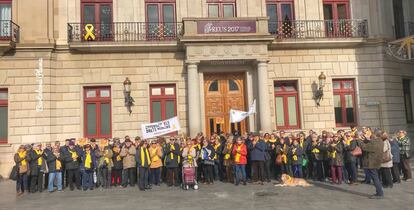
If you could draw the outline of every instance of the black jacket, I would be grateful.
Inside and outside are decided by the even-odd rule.
[[[44,158],[43,153],[39,155],[33,150],[33,149],[29,151],[29,158],[30,162],[29,167],[30,171],[30,175],[35,176],[39,175],[39,172],[41,168],[42,167],[38,165],[38,159],[40,158]],[[44,162],[43,164],[45,164]]]
[[[165,166],[168,168],[175,168],[179,167],[181,151],[180,153],[180,146],[176,143],[174,143],[174,150],[171,149],[171,145],[169,144],[167,144],[164,148]]]
[[[55,172],[60,172],[64,169],[61,167],[60,169],[56,169],[56,161],[58,160],[62,163],[61,164],[65,161],[63,161],[63,157],[61,156],[59,156],[59,158],[56,156],[55,156],[52,152],[48,154],[46,159],[48,164],[49,170],[50,173]]]
[[[65,169],[68,170],[77,169],[79,168],[79,164],[81,159],[81,153],[76,149],[74,148],[72,151],[69,147],[64,153],[62,157],[65,163]],[[76,160],[74,160],[73,161],[72,156],[70,151],[75,152],[76,152],[77,156],[78,156]]]

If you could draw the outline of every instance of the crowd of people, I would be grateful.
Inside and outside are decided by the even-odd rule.
[[[411,182],[411,171],[409,163],[410,153],[410,140],[404,130],[399,131],[392,137],[385,132],[378,129],[372,130],[368,127],[363,127],[359,130],[352,126],[350,131],[340,130],[333,132],[323,131],[319,134],[312,130],[308,132],[288,133],[284,131],[257,134],[251,133],[244,135],[219,133],[207,137],[200,133],[193,139],[182,137],[159,137],[155,139],[142,139],[138,136],[133,140],[127,135],[122,141],[118,138],[106,139],[107,144],[101,145],[93,138],[82,144],[73,139],[66,139],[63,147],[58,140],[52,144],[47,142],[44,149],[41,144],[21,145],[14,157],[17,170],[16,186],[17,194],[42,192],[45,188],[50,192],[62,192],[65,187],[71,190],[92,190],[98,188],[125,187],[138,185],[140,190],[144,191],[165,182],[167,186],[180,186],[182,181],[182,167],[195,167],[196,182],[209,185],[218,181],[244,185],[248,183],[263,184],[272,180],[279,181],[282,174],[334,184],[358,185],[358,167],[364,170],[365,178],[362,183],[374,183],[377,192],[370,198],[383,198],[383,188],[391,188],[402,180]]]

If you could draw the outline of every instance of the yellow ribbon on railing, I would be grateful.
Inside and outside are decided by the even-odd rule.
[[[84,40],[86,41],[90,38],[92,39],[90,40],[95,40],[94,28],[93,24],[86,24],[85,26],[86,34],[84,36]]]

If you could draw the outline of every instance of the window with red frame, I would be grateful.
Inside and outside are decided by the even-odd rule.
[[[355,106],[356,108],[355,97],[355,81],[352,79],[340,79],[336,80],[333,80],[334,107],[336,127],[342,127],[347,126],[356,125],[356,111]]]
[[[11,16],[12,0],[0,0],[0,40],[3,39],[7,39],[10,37],[11,27],[11,22],[10,24]]]
[[[148,23],[147,28],[148,31],[147,35],[149,39],[162,39],[170,37],[175,37],[176,31],[176,13],[175,9],[176,1],[174,0],[145,0],[146,10],[146,22]]]
[[[161,85],[150,85],[150,106],[151,122],[156,122],[168,119],[177,116],[176,97],[176,86],[173,84],[163,84]]]
[[[267,14],[268,18],[269,16],[269,32],[272,34],[278,34],[282,35],[291,36],[292,34],[292,22],[294,19],[294,1],[292,0],[267,0],[266,2]]]
[[[8,91],[5,89],[0,89],[0,144],[4,144],[8,142],[7,140],[8,138]]]
[[[84,87],[84,129],[85,137],[92,138],[110,138],[112,133],[111,110],[111,87]]]
[[[208,8],[208,17],[236,17],[236,1],[234,0],[207,0]]]
[[[349,14],[349,0],[323,0],[323,9],[325,22],[326,34],[329,37],[348,37],[352,36],[352,24],[349,20],[350,15]]]
[[[333,20],[337,21],[340,20],[349,19],[349,0],[324,0],[323,3],[324,19],[327,20]]]
[[[81,0],[81,18],[83,33],[84,37],[88,32],[85,28],[86,24],[91,24],[94,26],[92,31],[93,31],[96,38],[95,40],[102,41],[109,40],[113,39],[113,35],[112,31],[113,25],[113,14],[112,10],[113,4],[113,0]]]
[[[277,81],[274,85],[275,104],[276,112],[276,125],[277,129],[296,129],[300,128],[300,118],[299,105],[297,85],[297,81]]]

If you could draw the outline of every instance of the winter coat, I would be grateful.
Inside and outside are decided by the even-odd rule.
[[[288,155],[291,159],[291,161],[290,161],[292,165],[302,165],[303,157],[303,152],[302,148],[298,145],[299,146],[294,146],[290,147],[288,154]]]
[[[353,154],[352,156],[352,151],[357,147],[358,143],[356,140],[352,140],[349,142],[349,146],[347,143],[346,145],[346,140],[343,145],[344,145],[344,161],[348,163],[349,162],[355,163],[356,162],[356,158]]]
[[[204,164],[209,165],[214,165],[214,161],[215,153],[214,147],[210,144],[206,145],[208,146],[203,146],[201,150],[201,157],[203,161]]]
[[[265,155],[267,153],[266,148],[266,143],[262,140],[258,140],[258,141],[254,147],[252,143],[250,150],[251,152],[251,160],[254,161],[264,161],[266,160]]]
[[[400,149],[400,154],[401,158],[403,156],[407,158],[411,157],[410,156],[410,140],[406,135],[405,137],[399,138],[397,138]]]
[[[44,154],[42,153],[38,155],[34,150],[30,150],[28,153],[30,162],[29,167],[31,177],[32,176],[38,176],[40,171],[43,172],[46,170],[47,164],[47,163],[44,157]],[[38,159],[42,159],[42,163],[39,167],[38,163]]]
[[[115,146],[112,150],[112,154],[113,154],[112,156],[113,168],[111,169],[116,170],[122,170],[123,168],[123,160],[121,156],[120,155],[120,150],[121,150],[120,148],[118,152],[115,148],[114,150]]]
[[[400,163],[400,152],[398,142],[394,139],[390,141],[389,140],[391,147],[391,151],[392,155],[393,163]]]
[[[71,149],[67,147],[67,149],[66,150],[62,150],[63,152],[63,159],[65,163],[65,170],[70,170],[77,169],[79,168],[79,164],[80,162],[81,156],[80,152],[75,149]],[[76,152],[77,158],[74,160],[73,161],[72,156],[70,151],[75,152]]]
[[[125,145],[121,150],[120,155],[123,159],[123,169],[135,168],[137,166],[136,163],[135,157],[136,151],[136,147],[133,145],[131,145],[128,149]]]
[[[183,150],[182,154],[183,160],[183,167],[197,167],[197,162],[195,158],[196,158],[196,149],[193,147],[189,148],[185,147]]]
[[[330,164],[332,166],[343,166],[343,144],[340,142],[335,143],[337,144],[330,144],[328,148]]]
[[[224,157],[223,164],[225,166],[231,166],[233,163],[233,156],[232,151],[233,153],[233,148],[234,144],[228,144],[226,143],[224,147],[223,152]]]
[[[64,162],[64,158],[62,154],[59,154],[59,157],[58,157],[52,152],[48,154],[46,159],[47,161],[49,172],[49,173],[60,172],[63,170],[63,166],[62,163]],[[56,162],[59,161],[60,161],[61,165],[61,168],[59,169],[56,168]]]
[[[141,147],[137,147],[135,158],[136,162],[138,167],[146,168],[150,168],[149,167],[151,163],[151,160],[150,153],[148,149],[149,148],[147,148],[140,146]],[[141,156],[143,155],[143,159]],[[149,156],[149,161],[148,159]],[[143,154],[141,154],[142,152]]]
[[[30,160],[27,152],[26,155],[26,156],[22,158],[21,159],[19,155],[17,152],[14,156],[14,160],[19,170],[19,173],[24,171],[29,172],[29,164],[30,164],[29,160]],[[21,162],[24,160],[26,160],[26,164],[25,169]]]
[[[168,168],[175,168],[179,167],[179,164],[181,160],[181,156],[180,147],[177,143],[174,143],[174,150],[172,150],[171,144],[169,144],[165,145],[164,150],[164,165]]]
[[[97,165],[96,164],[97,162],[95,153],[91,150],[90,153],[91,159],[91,163],[90,168],[86,168],[85,164],[86,160],[86,153],[87,153],[86,151],[82,151],[81,155],[81,159],[80,170],[83,171],[94,171],[92,170],[96,169]]]
[[[247,154],[248,154],[247,150],[247,146],[244,144],[243,143],[240,149],[240,151],[237,151],[239,146],[236,143],[233,147],[233,151],[232,152],[234,159],[234,163],[238,165],[246,165],[247,163]],[[236,160],[236,156],[238,152],[240,155],[240,157],[238,161]]]
[[[151,168],[158,168],[163,166],[162,159],[162,148],[159,146],[157,146],[154,148],[150,146],[149,151],[152,163],[151,161],[150,169]]]
[[[385,152],[389,155],[391,156],[391,160],[390,161],[381,163],[381,168],[391,168],[393,165],[392,155],[392,151],[391,151],[392,149],[390,144],[388,140],[384,140],[383,143],[384,144],[383,149],[384,154]]]
[[[384,144],[381,138],[374,138],[370,140],[360,141],[359,143],[363,152],[364,152],[363,161],[363,167],[366,169],[379,169],[381,166],[383,155]]]
[[[114,165],[112,157],[113,157],[113,154],[112,149],[108,148],[106,149],[103,150],[105,151],[98,151],[99,154],[97,155],[99,156],[98,163],[98,168],[108,168],[106,169],[111,170]],[[104,159],[107,158],[106,160]]]

